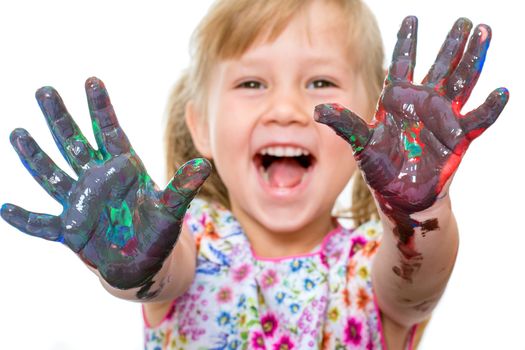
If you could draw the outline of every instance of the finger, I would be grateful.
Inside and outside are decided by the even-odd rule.
[[[472,28],[472,24],[470,20],[466,18],[459,18],[454,24],[440,50],[434,64],[433,64],[423,82],[423,84],[432,86],[441,87],[444,79],[454,70],[462,56],[470,32]]]
[[[484,103],[474,110],[468,113],[462,118],[459,121],[466,136],[469,140],[473,140],[481,134],[496,121],[509,99],[509,93],[507,89],[503,88],[500,88],[495,90],[489,95]]]
[[[30,235],[53,241],[62,241],[61,228],[61,223],[59,217],[46,214],[42,214],[30,212],[13,204],[4,204],[0,210],[0,214],[3,219],[11,225],[23,232]]]
[[[43,152],[38,145],[25,129],[15,129],[10,136],[10,140],[12,145],[26,168],[37,182],[55,199],[62,204],[66,203],[67,196],[74,182],[75,181],[64,172],[50,159],[48,155]]]
[[[364,148],[368,142],[371,136],[371,132],[369,129],[367,124],[358,116],[349,110],[338,104],[322,104],[315,107],[314,117],[316,121],[327,125],[332,128],[335,132],[349,143],[354,151],[354,155],[359,154]]]
[[[206,179],[211,173],[212,168],[210,163],[206,159],[200,158],[196,158],[187,162],[180,167],[164,191],[161,202],[173,211],[175,216],[179,218],[183,217],[187,207]]]
[[[92,121],[95,137],[100,151],[106,158],[110,155],[118,155],[124,153],[130,152],[131,146],[127,137],[120,126],[116,116],[107,91],[103,82],[97,78],[93,77],[87,80],[85,85],[88,103]]]
[[[414,16],[405,17],[397,36],[397,42],[393,52],[392,61],[388,72],[387,81],[412,81],[415,64],[417,40],[417,18]]]
[[[86,168],[88,163],[97,157],[95,151],[81,132],[79,128],[68,112],[60,96],[54,88],[50,87],[44,87],[36,91],[36,99],[44,115],[50,130],[57,145],[62,154],[77,174],[79,174]]]
[[[481,24],[476,27],[469,41],[467,49],[458,65],[447,81],[446,93],[449,98],[457,103],[460,110],[470,95],[478,79],[482,69],[491,38],[491,30],[489,26]]]

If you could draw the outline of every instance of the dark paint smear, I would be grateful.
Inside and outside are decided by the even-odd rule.
[[[420,253],[418,253],[413,250],[410,251],[415,254],[411,258],[407,259],[402,258],[400,262],[400,266],[395,266],[392,268],[393,272],[404,280],[411,283],[413,282],[412,275],[419,270],[422,265],[423,257]],[[406,247],[398,245],[398,247],[402,252],[406,252]]]
[[[401,255],[400,266],[393,266],[393,272],[407,282],[412,283],[413,281],[412,277],[414,273],[418,271],[421,266],[424,259],[422,254],[415,249],[415,241],[414,236],[415,228],[419,227],[423,236],[425,236],[427,232],[437,230],[439,229],[438,221],[436,218],[425,220],[423,223],[413,219],[408,215],[403,213],[393,211],[380,202],[382,210],[396,225],[393,231],[398,240],[397,247]]]
[[[152,292],[153,280],[176,244],[187,207],[211,171],[211,164],[203,159],[192,159],[178,169],[173,179],[164,190],[159,190],[130,144],[117,119],[103,82],[96,78],[89,78],[85,85],[95,138],[99,149],[92,149],[67,111],[59,94],[51,87],[42,88],[37,92],[36,97],[43,111],[51,132],[61,151],[78,175],[78,180],[74,180],[59,170],[52,160],[43,154],[29,134],[22,130],[15,130],[11,136],[12,143],[23,163],[39,183],[62,204],[64,209],[59,216],[29,212],[13,205],[2,205],[1,215],[7,222],[26,233],[38,237],[63,243],[76,253],[84,263],[97,270],[105,281],[113,287],[124,290],[138,287],[137,297],[141,299],[153,298],[160,292],[164,284]],[[78,155],[71,147],[71,143],[81,142],[84,152]],[[56,173],[62,181],[52,183],[43,175]]]
[[[438,221],[435,217],[434,219],[429,219],[421,223],[421,233],[423,237],[426,237],[426,233],[432,231],[438,230],[439,228]]]
[[[415,230],[419,228],[423,234],[439,229],[438,219],[433,218],[420,222],[411,218],[412,214],[423,211],[433,205],[449,179],[456,170],[471,141],[489,127],[498,117],[508,100],[508,92],[504,87],[493,91],[480,107],[464,115],[460,113],[479,77],[491,37],[490,27],[481,24],[474,29],[469,40],[472,24],[468,19],[461,18],[456,21],[439,52],[435,62],[421,85],[413,84],[412,79],[416,56],[417,22],[416,17],[407,17],[401,25],[391,64],[372,124],[368,124],[353,112],[337,104],[324,104],[316,106],[314,117],[317,121],[328,125],[352,146],[354,155],[368,185],[372,188],[381,210],[395,225],[394,230],[402,260],[399,266],[392,267],[395,273],[407,281],[412,281],[412,274],[420,268],[423,257],[415,250],[414,237]]]
[[[146,282],[136,294],[137,298],[141,300],[149,300],[159,295],[160,293],[164,288],[165,284],[164,280],[161,280],[159,288],[155,290],[151,291],[150,290],[153,285],[154,285],[155,281],[151,280],[150,280]]]

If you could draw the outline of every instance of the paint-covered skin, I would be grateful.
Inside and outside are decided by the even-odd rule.
[[[170,253],[180,233],[183,218],[187,207],[210,172],[211,167],[208,161],[201,159],[194,159],[181,166],[165,190],[159,190],[147,173],[141,161],[134,151],[118,122],[103,82],[96,78],[86,80],[86,93],[98,150],[93,149],[67,111],[60,96],[52,87],[43,87],[36,92],[36,97],[59,149],[78,176],[78,180],[74,180],[56,165],[40,148],[25,129],[15,129],[11,134],[11,143],[25,166],[38,183],[63,206],[63,212],[58,216],[29,212],[13,204],[3,204],[0,215],[9,223],[25,233],[49,240],[62,242],[74,251],[85,263],[98,270],[103,278],[112,286],[120,289],[139,288],[138,298],[154,297],[155,291],[149,290],[153,283],[152,279]]]
[[[476,83],[481,72],[491,37],[490,27],[482,24],[477,26],[468,40],[472,25],[468,19],[460,18],[455,22],[433,64],[420,86],[413,83],[413,74],[415,63],[417,35],[417,17],[406,17],[402,23],[387,76],[374,119],[368,124],[349,110],[337,104],[325,104],[317,106],[315,112],[316,120],[329,126],[352,146],[356,160],[367,182],[373,191],[382,211],[396,224],[395,232],[401,243],[408,244],[417,226],[423,231],[437,229],[438,223],[433,220],[419,222],[409,217],[413,213],[422,211],[432,206],[457,168],[471,141],[477,137],[496,120],[510,97],[505,87],[494,90],[482,105],[464,115],[460,112]],[[415,252],[411,249],[405,249],[406,257]]]

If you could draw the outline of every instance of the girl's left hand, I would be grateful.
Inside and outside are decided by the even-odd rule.
[[[464,115],[460,113],[479,77],[491,37],[491,28],[483,24],[476,27],[464,52],[472,25],[468,19],[459,18],[449,33],[434,63],[420,86],[412,82],[416,53],[417,31],[417,17],[406,17],[398,33],[398,40],[394,50],[393,57],[373,122],[368,124],[348,109],[336,104],[324,104],[316,107],[315,118],[318,122],[325,123],[351,144],[356,159],[383,212],[393,219],[401,214],[406,217],[413,213],[424,210],[432,206],[456,170],[469,144],[495,121],[508,101],[508,92],[504,87],[494,90],[482,105]]]

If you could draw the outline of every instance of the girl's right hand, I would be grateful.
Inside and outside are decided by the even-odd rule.
[[[164,191],[159,190],[147,173],[141,161],[134,151],[118,122],[103,82],[96,78],[86,80],[86,93],[98,150],[93,149],[67,111],[59,94],[52,87],[43,87],[37,91],[36,97],[58,146],[64,156],[79,177],[75,181],[56,165],[40,148],[25,129],[15,129],[11,135],[11,143],[25,166],[36,180],[49,194],[63,205],[63,212],[58,216],[30,212],[11,204],[3,204],[0,215],[11,225],[28,234],[49,240],[62,242],[75,252],[86,263],[97,270],[109,285],[121,289],[140,288],[145,296],[154,277],[172,250],[180,233],[184,215],[191,201],[211,171],[211,164],[204,159],[194,159],[181,166]]]

